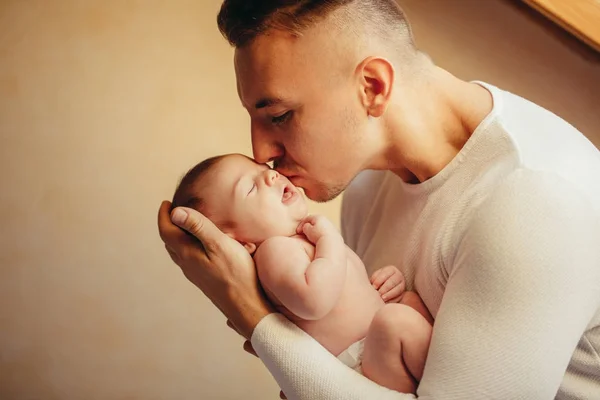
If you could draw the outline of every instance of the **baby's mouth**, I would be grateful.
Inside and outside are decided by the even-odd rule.
[[[284,188],[282,196],[282,202],[285,203],[287,202],[294,197],[295,192],[292,189],[289,185],[286,185]]]

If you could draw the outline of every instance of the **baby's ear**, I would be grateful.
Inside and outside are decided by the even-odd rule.
[[[255,243],[242,243],[243,245],[249,253],[251,255],[253,255],[256,250],[257,247]]]

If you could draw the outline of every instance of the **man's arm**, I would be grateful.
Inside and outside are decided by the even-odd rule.
[[[566,182],[555,178],[530,173],[509,178],[479,209],[458,249],[441,307],[437,316],[423,378],[417,392],[419,399],[437,400],[481,398],[495,398],[541,400],[554,398],[574,350],[593,314],[597,311],[600,300],[600,226],[591,204]],[[276,314],[262,320],[251,339],[255,349],[289,399],[309,400],[409,399],[415,397],[389,391],[348,369],[310,337]]]
[[[418,394],[426,398],[457,398],[476,392],[481,398],[551,399],[555,396],[577,344],[600,304],[600,222],[591,202],[570,183],[553,174],[523,170],[515,173],[504,182],[476,212],[454,256],[449,281],[437,316],[428,359]]]
[[[347,265],[346,248],[340,235],[330,223],[323,217],[312,217],[305,223],[309,224],[305,229],[310,240],[316,244],[315,257],[311,260],[300,242],[296,239],[284,237],[274,237],[264,242],[257,251],[255,258],[259,277],[262,285],[280,301],[284,307],[299,317],[308,320],[317,320],[328,314],[338,301],[345,282]]]

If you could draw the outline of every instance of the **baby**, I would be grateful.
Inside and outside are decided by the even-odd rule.
[[[413,292],[402,292],[404,284],[401,272],[390,266],[375,272],[370,281],[362,261],[344,243],[340,234],[329,220],[321,216],[307,216],[307,205],[302,194],[288,179],[266,165],[258,164],[243,155],[231,154],[208,159],[195,166],[183,178],[174,195],[173,207],[183,206],[196,209],[212,220],[220,229],[243,245],[254,258],[259,279],[267,296],[280,312],[315,339],[346,364],[382,386],[405,393],[414,393],[422,375],[430,340],[433,320],[418,295]],[[394,301],[387,304],[384,299]]]

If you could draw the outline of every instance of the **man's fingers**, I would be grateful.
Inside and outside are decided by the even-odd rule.
[[[179,257],[170,247],[165,244],[165,248],[173,261],[174,262],[179,265],[180,258]]]
[[[257,357],[258,357],[252,346],[251,342],[248,340],[246,340],[243,345],[243,349],[247,352]],[[233,325],[230,320],[227,320],[227,326],[234,330],[237,333],[241,335],[237,328]]]
[[[173,223],[195,236],[202,244],[207,253],[218,251],[219,245],[222,242],[223,238],[228,238],[225,234],[216,227],[213,222],[199,212],[190,208],[184,207],[177,207],[171,214],[171,219]]]
[[[250,341],[246,340],[243,345],[243,349],[247,352],[257,357],[258,357]]]
[[[158,225],[160,238],[168,248],[169,253],[173,252],[181,256],[179,252],[183,247],[191,243],[191,239],[182,230],[172,223],[170,213],[171,203],[167,201],[163,201],[159,209],[158,218]]]

